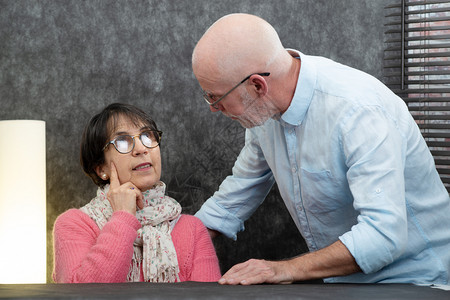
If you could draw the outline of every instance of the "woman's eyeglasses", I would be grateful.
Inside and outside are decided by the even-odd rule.
[[[135,143],[135,138],[138,137],[144,146],[151,149],[159,146],[161,140],[162,132],[154,130],[145,130],[141,134],[132,136],[133,135],[120,135],[116,137],[112,140],[106,144],[102,150],[104,151],[109,144],[113,144],[116,150],[120,153],[125,154],[130,152],[134,149]]]

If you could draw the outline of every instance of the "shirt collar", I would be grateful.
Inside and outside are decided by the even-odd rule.
[[[316,69],[307,56],[296,50],[292,49],[285,49],[294,57],[300,57],[301,63],[298,79],[294,95],[288,108],[281,116],[281,121],[294,126],[300,125],[304,119],[312,99],[316,84]]]

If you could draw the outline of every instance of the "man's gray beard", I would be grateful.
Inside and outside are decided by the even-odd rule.
[[[245,108],[244,112],[239,116],[232,115],[228,115],[229,117],[231,116],[237,119],[243,127],[248,128],[252,128],[263,124],[270,118],[274,116],[278,112],[270,101],[265,101],[259,98],[253,98],[245,91],[239,94],[243,100],[242,103]]]

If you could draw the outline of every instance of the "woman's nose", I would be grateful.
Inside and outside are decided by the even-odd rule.
[[[140,138],[136,137],[134,140],[135,144],[134,146],[133,153],[134,155],[138,155],[142,153],[146,153],[148,152],[148,148],[144,146]]]

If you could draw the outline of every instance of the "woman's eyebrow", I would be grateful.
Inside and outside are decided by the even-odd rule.
[[[119,132],[114,132],[113,137],[115,137],[121,135],[130,135],[130,133],[126,131],[117,131]],[[151,126],[143,126],[145,127],[141,127],[139,131],[141,132],[145,130],[149,130],[147,129],[153,130]]]
[[[115,137],[121,135],[129,135],[129,133],[125,131],[121,131],[113,133],[113,135],[111,136]]]

